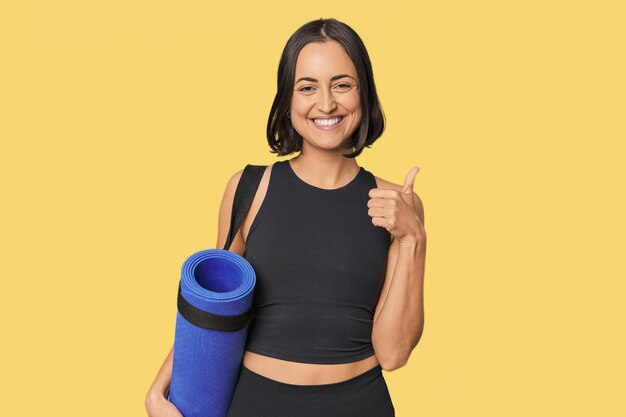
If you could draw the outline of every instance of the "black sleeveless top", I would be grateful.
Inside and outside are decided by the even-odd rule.
[[[307,183],[298,177],[287,160],[275,162],[272,167],[267,193],[251,226],[243,255],[254,268],[257,280],[253,300],[254,315],[249,328],[246,344],[246,350],[284,360],[320,364],[334,364],[352,362],[374,355],[371,339],[373,316],[383,286],[391,235],[385,228],[373,225],[367,207],[369,189],[376,188],[375,176],[362,167],[356,177],[345,186],[335,189],[322,189]]]

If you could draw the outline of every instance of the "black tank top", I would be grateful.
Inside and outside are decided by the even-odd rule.
[[[322,189],[307,183],[298,177],[287,160],[275,162],[272,167],[267,192],[248,233],[244,256],[254,268],[257,278],[253,301],[254,314],[247,337],[246,350],[280,359],[298,362],[325,364],[347,363],[363,359],[374,354],[371,339],[373,316],[384,282],[388,252],[391,236],[386,229],[372,224],[367,205],[369,189],[376,188],[375,176],[362,167],[356,177],[345,186],[335,189]]]

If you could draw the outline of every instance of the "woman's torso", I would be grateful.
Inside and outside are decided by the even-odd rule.
[[[320,364],[289,361],[267,356],[246,350],[243,359],[243,363],[248,369],[272,379],[286,383],[304,385],[312,385],[333,383],[343,381],[356,376],[378,365],[376,356],[372,355],[363,359],[346,363]],[[250,230],[267,194],[269,182],[275,164],[267,167],[254,198],[249,211],[241,227],[243,242],[247,242]]]

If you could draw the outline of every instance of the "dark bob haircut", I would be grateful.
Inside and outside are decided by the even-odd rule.
[[[349,145],[353,152],[344,156],[352,159],[360,154],[365,146],[370,147],[382,134],[385,128],[385,118],[378,97],[375,86],[372,67],[368,53],[360,37],[351,27],[333,18],[325,19],[321,18],[307,23],[301,27],[289,38],[283,51],[278,68],[277,91],[270,113],[267,126],[267,139],[272,153],[277,153],[280,157],[302,150],[302,136],[296,131],[287,115],[290,109],[295,76],[295,70],[297,58],[302,48],[312,42],[324,43],[333,40],[341,44],[355,66],[359,82],[359,93],[362,116],[359,127],[355,130],[349,139]]]

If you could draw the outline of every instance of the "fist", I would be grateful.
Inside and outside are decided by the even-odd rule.
[[[372,223],[376,226],[383,227],[397,240],[401,243],[404,241],[411,241],[417,243],[422,242],[425,238],[424,226],[418,215],[418,198],[413,189],[415,178],[420,169],[418,166],[411,168],[405,177],[404,185],[401,191],[393,189],[374,188],[369,191],[368,210],[368,214],[372,219]]]

